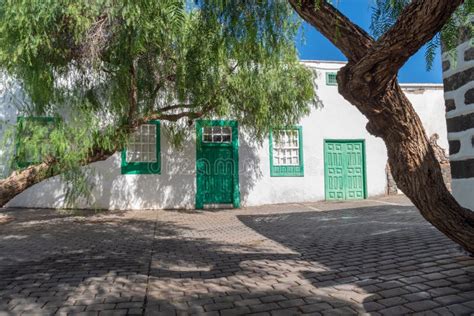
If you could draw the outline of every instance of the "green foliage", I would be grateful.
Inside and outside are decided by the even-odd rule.
[[[11,158],[12,169],[22,169],[34,164],[45,162],[50,163],[60,158],[60,163],[52,163],[51,168],[46,171],[51,174],[60,174],[65,183],[66,206],[72,206],[75,200],[80,197],[88,198],[92,187],[88,177],[88,171],[80,168],[83,161],[87,160],[89,153],[89,149],[93,147],[96,141],[90,132],[99,121],[86,114],[69,119],[67,123],[58,118],[46,117],[18,117],[17,125],[10,128],[5,132],[3,142],[7,141],[9,144],[1,144],[13,152],[7,153]],[[15,146],[8,146],[13,138]],[[100,142],[108,137],[101,137]]]
[[[434,38],[427,43],[425,47],[425,55],[426,67],[427,71],[431,71],[436,56],[441,45],[441,38],[440,34],[436,34]]]
[[[288,4],[278,1],[248,1],[242,2],[209,0],[190,3],[178,0],[156,1],[152,0],[128,1],[118,4],[113,0],[51,1],[4,1],[0,8],[0,66],[21,83],[34,105],[34,114],[59,113],[65,105],[74,110],[79,109],[109,115],[115,124],[130,120],[129,114],[132,85],[136,85],[138,107],[135,115],[139,117],[162,112],[163,107],[181,105],[183,109],[197,113],[204,112],[208,115],[245,117],[245,111],[255,111],[250,116],[267,115],[258,119],[266,124],[248,121],[259,132],[276,117],[260,109],[275,106],[274,113],[284,106],[284,113],[292,113],[291,117],[280,116],[280,121],[293,120],[307,112],[307,106],[313,95],[310,73],[299,64],[293,41],[299,25]],[[252,106],[231,106],[236,99],[246,105],[245,97],[259,95],[252,98]],[[135,84],[131,78],[132,66],[136,74]]]
[[[54,167],[64,173],[66,180],[76,185],[68,196],[74,199],[87,192],[86,175],[78,169],[93,149],[116,151],[126,145],[127,137],[135,123],[152,116],[162,120],[169,120],[170,134],[176,135],[176,144],[181,143],[187,132],[192,131],[187,120],[218,117],[236,119],[259,139],[263,139],[270,127],[293,124],[309,111],[310,103],[315,100],[312,73],[299,63],[294,44],[299,25],[291,7],[284,1],[164,0],[117,1],[111,0],[2,0],[0,4],[0,67],[25,90],[28,106],[22,109],[23,115],[63,117],[46,140],[39,126],[35,131],[39,135],[22,140],[39,157],[53,156],[57,162]]]
[[[16,143],[14,163],[21,168],[26,167],[32,164],[40,163],[43,161],[43,157],[52,156],[52,150],[49,145],[49,138],[52,133],[54,133],[54,118],[48,117],[18,117],[17,122],[16,135]]]
[[[446,52],[451,59],[453,63],[456,63],[457,54],[456,53],[456,48],[459,44],[461,39],[465,36],[472,38],[474,37],[474,0],[466,0],[444,27],[441,33],[440,42],[443,46],[443,51]],[[463,34],[465,32],[468,34]],[[472,40],[471,43],[472,46]]]
[[[474,0],[466,0],[457,10],[450,19],[444,26],[440,34],[437,34],[425,47],[425,55],[427,70],[431,70],[437,50],[441,47],[441,42],[444,45],[443,50],[454,57],[454,51],[459,42],[461,34],[460,29],[465,29],[470,35],[467,36],[473,37],[474,33],[474,27],[471,19],[474,19]],[[411,0],[375,0],[370,28],[374,36],[377,38],[381,36],[392,27],[398,18],[402,13],[405,7],[413,1]]]
[[[375,3],[372,9],[372,18],[370,27],[373,34],[375,38],[378,38],[388,31],[395,23],[398,18],[405,7],[406,6],[411,3],[411,0],[375,0]]]

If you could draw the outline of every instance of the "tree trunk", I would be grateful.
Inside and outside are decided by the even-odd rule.
[[[0,208],[4,206],[13,198],[35,184],[61,173],[61,169],[54,168],[57,162],[53,160],[52,161],[40,163],[41,164],[33,165],[20,171],[15,171],[8,177],[6,179],[0,180]],[[81,164],[82,167],[88,164],[106,159],[112,155],[114,151],[106,152],[100,149],[96,149],[91,151],[90,155]]]
[[[441,167],[430,144],[420,119],[398,84],[394,78],[382,95],[375,98],[369,98],[358,93],[354,93],[354,86],[367,84],[353,78],[350,83],[346,74],[350,71],[350,64],[338,73],[339,91],[344,97],[358,108],[368,119],[367,129],[371,134],[382,138],[386,144],[389,162],[392,174],[398,186],[410,199],[419,210],[423,217],[439,230],[469,252],[474,253],[474,212],[460,206],[446,187],[442,176]]]
[[[52,176],[52,174],[47,170],[50,170],[50,166],[46,163],[42,163],[37,165],[31,166],[19,172],[14,172],[8,177],[6,179],[0,180],[0,206],[4,207],[3,206],[9,201],[22,192],[26,189],[43,180]]]
[[[474,212],[460,206],[445,186],[440,165],[430,144],[420,119],[401,89],[396,78],[398,71],[406,61],[439,31],[463,0],[413,0],[404,10],[394,26],[376,41],[349,20],[340,12],[326,1],[302,0],[288,0],[296,12],[304,19],[311,24],[343,52],[349,61],[337,74],[338,88],[341,95],[359,109],[368,119],[367,130],[373,135],[383,139],[387,147],[389,162],[393,176],[398,186],[410,199],[419,210],[423,217],[443,233],[468,251],[474,254]]]
[[[54,168],[57,163],[53,158],[51,161],[34,165],[20,171],[15,171],[8,177],[0,181],[0,208],[5,206],[10,200],[30,187],[51,177],[58,175],[62,172],[68,171],[58,168]],[[155,113],[145,117],[131,119],[124,125],[120,127],[116,130],[116,137],[120,137],[120,135],[127,135],[135,131],[137,127],[151,120],[166,120],[172,122],[185,118],[192,119],[196,119],[203,116],[206,112],[200,112],[184,111],[177,113],[171,114]],[[84,166],[94,162],[105,160],[121,148],[117,147],[110,150],[106,150],[97,147],[90,150],[90,154],[81,162],[79,166]],[[132,107],[136,109],[136,99],[137,91],[130,92],[131,98],[135,99],[132,103]],[[130,110],[130,117],[135,113]]]

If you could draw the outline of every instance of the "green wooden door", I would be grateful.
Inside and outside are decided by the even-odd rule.
[[[236,121],[198,121],[196,125],[196,133],[197,137],[196,146],[197,150],[196,154],[197,158],[196,165],[197,176],[196,181],[197,185],[196,204],[197,209],[203,208],[205,204],[233,204],[234,207],[240,207],[240,201],[238,175],[238,127]]]
[[[325,154],[326,192],[326,199],[331,200],[338,200],[345,199],[344,184],[344,161],[343,163],[344,155],[344,143],[332,143],[326,142]]]
[[[365,159],[365,148],[363,140],[326,140],[324,145],[325,159],[325,194],[327,200],[366,199]]]
[[[365,181],[364,162],[364,157],[363,142],[351,142],[345,144],[346,170],[346,199],[365,199],[365,192],[364,185]]]
[[[203,168],[199,171],[202,176],[202,187],[200,188],[200,192],[203,196],[204,203],[216,204],[233,203],[233,167],[232,148],[215,148],[204,147],[202,150],[202,156],[201,160]]]

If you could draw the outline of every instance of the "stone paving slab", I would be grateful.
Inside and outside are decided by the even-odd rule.
[[[423,315],[474,315],[474,258],[464,255],[456,245],[427,223],[404,197],[385,197],[370,200],[341,203],[303,203],[266,206],[235,210],[186,211],[172,210],[157,210],[95,213],[88,211],[62,212],[54,210],[9,209],[0,211],[9,221],[0,224],[0,315],[56,314],[61,315],[256,315],[352,315],[359,314],[382,315],[416,314]]]

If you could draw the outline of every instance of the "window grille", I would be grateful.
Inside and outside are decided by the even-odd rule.
[[[329,85],[337,85],[337,74],[334,72],[329,72],[327,73],[326,74],[326,84]]]
[[[294,166],[299,165],[299,130],[278,130],[274,132],[273,143],[273,162],[275,166]]]
[[[202,136],[202,141],[206,143],[231,143],[232,141],[232,128],[228,126],[205,126],[207,127],[203,127]]]
[[[132,134],[130,141],[127,147],[126,158],[126,163],[133,162],[157,162],[156,141],[157,134],[156,131],[156,124],[144,124],[139,127],[137,131]]]

